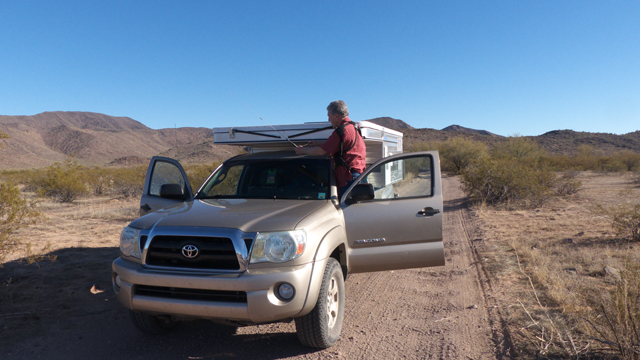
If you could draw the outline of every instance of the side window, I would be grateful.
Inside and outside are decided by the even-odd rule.
[[[149,188],[149,194],[159,196],[160,187],[164,184],[180,184],[183,189],[185,185],[185,181],[181,172],[180,169],[173,164],[167,162],[161,161],[157,161],[154,166]]]
[[[432,165],[433,163],[431,155],[421,155],[400,159],[387,161],[377,165],[360,183],[369,183],[373,185],[375,196],[374,200],[398,198],[425,197],[433,195],[432,172]]]

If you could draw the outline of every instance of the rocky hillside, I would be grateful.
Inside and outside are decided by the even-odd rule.
[[[47,112],[31,116],[0,116],[0,132],[8,134],[10,139],[0,139],[0,170],[44,167],[71,157],[85,165],[129,166],[147,164],[151,157],[157,155],[175,158],[186,164],[218,162],[237,154],[241,149],[234,147],[213,145],[212,129],[206,128],[150,129],[141,123],[128,117],[116,117],[90,112]],[[579,132],[568,130],[556,130],[531,138],[553,154],[573,154],[582,145],[588,145],[604,154],[625,150],[640,152],[640,131],[622,135]],[[410,150],[413,143],[443,141],[453,137],[463,137],[484,142],[490,145],[508,139],[484,130],[469,129],[458,125],[452,125],[441,130],[424,128],[417,129],[401,120],[388,117],[367,120],[403,132],[405,150]]]
[[[236,154],[238,149],[227,147],[213,146],[211,128],[187,128],[154,130],[128,117],[116,117],[90,112],[46,112],[32,116],[0,116],[0,131],[9,135],[10,139],[2,139],[3,148],[0,152],[0,169],[19,169],[44,167],[72,156],[80,163],[86,165],[123,165],[127,166],[147,163],[153,155],[163,155],[176,157],[185,163],[205,163],[222,160]]]

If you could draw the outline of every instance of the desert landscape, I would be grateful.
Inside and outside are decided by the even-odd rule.
[[[577,133],[570,131],[551,132],[531,139],[559,166],[563,160],[582,164],[583,170],[553,171],[554,177],[573,187],[565,192],[556,187],[538,204],[515,201],[492,205],[472,200],[465,191],[466,175],[451,171],[442,179],[445,204],[443,229],[446,261],[445,267],[350,275],[346,283],[347,305],[342,336],[334,347],[319,351],[298,344],[293,323],[240,327],[228,327],[206,322],[185,322],[179,332],[164,337],[141,334],[130,322],[127,310],[116,301],[111,285],[111,262],[119,256],[119,231],[138,215],[139,197],[109,191],[85,193],[70,202],[53,201],[24,179],[71,157],[85,169],[144,168],[151,155],[177,156],[184,164],[210,164],[233,155],[234,151],[220,152],[204,129],[177,129],[151,130],[131,119],[73,113],[70,118],[56,114],[56,120],[38,121],[26,118],[0,117],[0,130],[10,136],[0,151],[1,179],[18,183],[22,197],[32,202],[42,216],[10,235],[21,242],[6,255],[0,270],[0,357],[8,359],[101,359],[126,358],[173,359],[347,359],[395,358],[422,359],[637,358],[640,353],[639,325],[640,307],[640,264],[637,239],[613,226],[623,209],[633,209],[640,201],[640,168],[621,169],[615,154],[639,153],[640,132],[623,135]],[[454,138],[480,142],[494,149],[511,139],[480,131],[456,127],[446,130],[414,129],[400,120],[380,117],[377,122],[404,132],[406,150],[424,143],[439,146]],[[143,151],[125,143],[142,135],[155,139]],[[124,145],[105,154],[111,135],[121,140]],[[588,170],[581,156],[595,160],[596,170]],[[441,157],[450,156],[449,148],[441,147]],[[69,138],[80,141],[70,145]]]

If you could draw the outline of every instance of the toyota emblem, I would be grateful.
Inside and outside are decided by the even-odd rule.
[[[182,255],[188,259],[192,259],[198,256],[199,253],[199,249],[194,245],[186,245],[182,247]]]

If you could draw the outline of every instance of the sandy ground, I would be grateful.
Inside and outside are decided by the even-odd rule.
[[[468,209],[457,178],[443,178],[443,191],[445,196],[444,231],[446,266],[442,267],[350,275],[346,283],[346,310],[341,338],[334,347],[324,350],[305,348],[298,342],[293,323],[230,328],[208,322],[189,322],[182,324],[179,331],[166,336],[152,336],[139,332],[131,323],[127,310],[117,302],[110,283],[111,262],[118,257],[119,230],[135,217],[138,204],[135,200],[94,199],[67,205],[51,205],[46,209],[49,220],[24,232],[36,252],[47,245],[46,258],[28,265],[24,257],[7,262],[0,270],[0,359],[394,359],[484,359],[505,358],[510,345],[492,297],[490,283],[474,249],[479,221]]]

